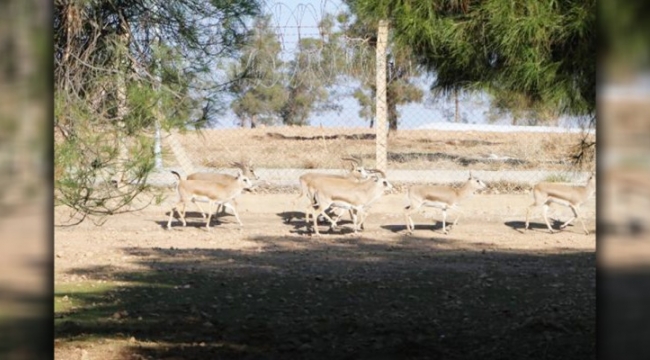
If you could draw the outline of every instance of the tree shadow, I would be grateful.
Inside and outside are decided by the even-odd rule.
[[[51,296],[52,288],[48,286],[33,287],[22,283],[4,282],[0,285],[0,335],[0,359],[45,359],[52,356],[52,338],[53,334],[52,321],[53,305]],[[52,261],[45,261],[33,259],[29,259],[26,267],[21,267],[21,275],[26,268],[34,269],[47,275],[52,267]]]
[[[595,356],[595,254],[591,252],[551,253],[524,253],[513,251],[496,251],[487,244],[468,244],[455,238],[404,236],[389,242],[360,237],[327,242],[312,238],[259,236],[248,239],[258,244],[258,250],[202,249],[173,249],[128,247],[121,249],[138,267],[90,267],[74,269],[71,273],[84,275],[91,280],[108,279],[116,284],[114,289],[101,292],[77,288],[57,291],[54,298],[71,297],[79,304],[76,310],[56,320],[55,339],[62,341],[102,338],[135,339],[126,349],[126,356],[153,358],[258,359],[505,359],[587,359]]]
[[[52,354],[52,333],[51,302],[51,298],[49,293],[47,297],[43,296],[34,297],[30,295],[24,298],[31,305],[32,316],[20,316],[10,315],[0,320],[0,331],[3,335],[0,339],[0,353],[3,359],[44,359],[51,358]]]

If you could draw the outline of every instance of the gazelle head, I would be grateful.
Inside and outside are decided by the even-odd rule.
[[[369,176],[373,177],[375,182],[381,182],[381,183],[383,187],[384,191],[392,192],[394,188],[392,184],[386,179],[386,175],[382,170],[373,168],[374,169],[367,169],[367,172],[373,174]],[[376,175],[373,175],[376,174],[380,174],[380,176]]]
[[[477,178],[473,176],[471,170],[469,173],[468,183],[476,190],[478,190],[485,189],[487,186],[484,182]]]
[[[348,157],[344,157],[340,159],[344,161],[348,161],[351,163],[351,167],[350,172],[355,178],[360,179],[365,179],[369,177],[369,173],[363,166],[363,159],[356,156],[352,156]]]
[[[591,171],[589,176],[587,180],[588,185],[589,184],[591,183],[595,184],[596,180],[596,173],[595,171]]]
[[[241,169],[238,169],[237,175],[236,179],[242,183],[243,187],[243,189],[250,189],[253,187],[253,183],[249,177],[245,175]]]
[[[252,162],[252,160],[247,160],[249,161],[245,163],[241,162],[232,162],[231,165],[240,169],[241,173],[250,179],[255,180],[259,180],[259,178],[255,172],[254,173],[254,168]]]

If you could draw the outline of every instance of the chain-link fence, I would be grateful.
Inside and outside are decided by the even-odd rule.
[[[245,71],[258,75],[239,82],[229,93],[228,111],[204,130],[162,134],[162,165],[150,179],[154,183],[171,184],[174,179],[169,170],[180,170],[187,175],[191,172],[215,172],[236,173],[230,162],[251,160],[259,176],[275,186],[297,187],[299,175],[309,171],[345,173],[342,157],[355,156],[363,160],[364,167],[381,167],[393,183],[452,183],[465,180],[470,170],[493,187],[513,191],[539,181],[582,182],[595,167],[595,154],[583,154],[584,164],[575,167],[573,157],[581,151],[580,144],[595,141],[595,129],[588,127],[589,120],[549,116],[531,111],[503,112],[484,93],[459,91],[448,94],[432,93],[429,88],[434,78],[419,71],[411,60],[400,55],[388,40],[385,52],[385,66],[377,66],[376,55],[381,53],[381,39],[374,43],[362,37],[351,36],[344,22],[335,22],[338,8],[328,8],[329,2],[322,2],[320,8],[290,8],[286,5],[269,7],[267,20],[257,22],[254,27],[260,42],[243,51],[241,59],[234,59],[229,74]],[[381,129],[382,124],[389,129],[387,136]],[[384,104],[376,94],[385,95]],[[383,67],[386,73],[377,77]]]

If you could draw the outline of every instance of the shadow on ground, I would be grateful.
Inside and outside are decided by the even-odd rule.
[[[57,341],[94,341],[98,338],[134,339],[125,350],[125,357],[204,359],[593,359],[595,355],[595,256],[593,252],[536,253],[498,252],[483,244],[472,245],[447,237],[425,238],[410,235],[388,243],[360,238],[333,237],[325,239],[297,237],[256,237],[259,247],[256,251],[205,249],[123,248],[124,255],[135,260],[144,270],[128,271],[116,267],[80,268],[73,271],[93,281],[102,280],[119,285],[102,292],[81,291],[59,287],[54,296],[74,298],[77,309],[57,314],[55,333]]]
[[[227,225],[238,226],[238,223],[232,214],[228,212],[220,212],[218,213],[214,212],[210,221],[210,226]],[[206,220],[201,212],[190,211],[186,211],[185,219],[187,227],[202,228],[206,227]],[[172,228],[181,227],[183,226],[179,214],[175,210],[171,225]],[[165,213],[165,220],[154,221],[163,229],[167,229],[167,225],[170,213],[169,211]],[[225,217],[225,221],[220,220]]]
[[[557,232],[566,231],[571,231],[575,224],[570,224],[564,229],[560,229],[560,227],[564,222],[560,220],[554,219],[549,219],[552,229]],[[524,233],[528,230],[525,229],[525,221],[509,221],[504,223],[507,226],[519,232]],[[528,231],[540,232],[540,231],[548,233],[548,228],[546,224],[542,222],[531,222],[529,223],[529,227]],[[592,233],[596,230],[588,227],[587,229]],[[583,234],[582,229],[580,229],[580,233]]]
[[[413,230],[416,231],[428,230],[433,231],[438,230],[442,231],[442,222],[436,220],[435,223],[423,224],[415,224]],[[405,225],[382,225],[381,228],[388,230],[394,233],[399,233],[404,232],[405,234],[407,230]],[[446,226],[448,230],[454,229],[451,223],[447,223]]]

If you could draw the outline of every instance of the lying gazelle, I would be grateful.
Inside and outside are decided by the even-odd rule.
[[[349,172],[343,175],[316,173],[307,173],[300,176],[299,180],[301,192],[293,203],[305,196],[309,201],[310,205],[309,210],[313,204],[313,198],[315,190],[323,179],[349,179],[355,181],[363,180],[368,178],[369,174],[363,165],[363,159],[355,156],[350,157],[343,157],[341,160],[350,162],[351,166]],[[305,221],[308,223],[310,211],[305,211]],[[291,222],[289,218],[287,222]]]
[[[209,201],[209,210],[205,228],[209,229],[214,204],[221,205],[231,209],[240,226],[243,225],[234,206],[230,202],[243,192],[244,189],[250,189],[253,185],[250,179],[242,174],[240,169],[237,176],[231,182],[221,183],[205,180],[182,180],[181,176],[175,171],[171,171],[178,179],[176,189],[179,196],[179,201],[172,207],[167,225],[168,230],[171,228],[171,222],[175,211],[179,212],[183,226],[186,226],[185,213],[186,203],[193,200],[196,197],[206,197]],[[179,204],[182,206],[180,212],[178,209]]]
[[[393,186],[385,179],[385,175],[381,170],[373,169],[374,172],[382,173],[382,177],[374,175],[367,179],[358,181],[354,181],[350,179],[323,179],[315,190],[313,207],[314,211],[313,218],[313,225],[316,236],[320,236],[318,229],[317,219],[319,215],[322,215],[330,221],[332,229],[337,227],[336,221],[333,220],[324,212],[331,206],[350,210],[353,218],[353,229],[356,234],[359,229],[359,214],[363,215],[362,223],[367,216],[365,209],[371,204],[382,196],[384,192],[392,190]]]
[[[459,188],[454,188],[450,186],[440,185],[414,185],[409,188],[408,194],[409,205],[405,208],[406,227],[409,234],[413,232],[415,226],[411,217],[411,214],[419,210],[422,206],[438,208],[442,210],[442,228],[444,234],[449,234],[446,225],[447,210],[451,209],[455,210],[459,213],[456,219],[451,226],[455,226],[463,213],[458,207],[460,201],[472,195],[478,190],[484,189],[486,186],[480,179],[473,177],[470,170],[469,179]]]
[[[576,218],[580,220],[585,234],[590,234],[578,212],[579,208],[587,199],[593,195],[596,189],[595,180],[595,173],[592,172],[584,186],[580,186],[543,182],[538,183],[533,187],[534,203],[530,205],[527,209],[525,225],[525,230],[529,229],[529,217],[531,209],[541,205],[543,209],[543,216],[550,233],[554,233],[547,216],[548,210],[551,203],[555,203],[569,207],[572,211],[574,216],[560,226],[561,231]]]
[[[222,184],[228,184],[236,180],[236,176],[219,173],[208,173],[199,172],[188,175],[187,180],[200,180],[209,181]],[[251,160],[250,159],[246,162],[231,162],[230,164],[240,170],[243,175],[251,180],[260,180],[255,171]],[[204,219],[208,217],[203,209],[193,197],[192,201],[200,210]],[[217,214],[224,210],[224,205],[218,204],[216,211]],[[232,200],[236,203],[236,201]]]

